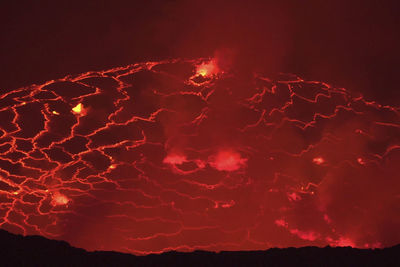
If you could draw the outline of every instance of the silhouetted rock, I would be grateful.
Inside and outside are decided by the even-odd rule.
[[[90,252],[70,246],[67,242],[62,241],[50,240],[40,236],[24,236],[12,234],[4,230],[0,230],[0,250],[1,266],[400,266],[400,245],[383,249],[359,249],[348,247],[327,247],[323,248],[313,247],[291,248],[274,248],[264,251],[223,251],[219,253],[203,251],[196,251],[189,253],[171,251],[161,254],[153,254],[145,256],[140,256],[108,251],[98,251]]]

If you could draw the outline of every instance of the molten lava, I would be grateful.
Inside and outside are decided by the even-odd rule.
[[[216,251],[258,249],[293,246],[327,246],[384,247],[400,243],[400,182],[399,178],[400,154],[400,121],[399,108],[366,101],[341,88],[337,88],[321,82],[307,81],[293,75],[279,75],[273,78],[257,74],[240,77],[240,72],[220,67],[216,59],[200,60],[170,60],[137,64],[101,71],[93,71],[15,90],[0,92],[0,227],[14,233],[37,234],[66,241],[76,246],[91,250],[114,250],[139,254],[157,253],[173,249],[184,251],[200,249]]]
[[[197,67],[196,73],[204,77],[205,76],[210,76],[218,74],[220,71],[215,60],[214,59],[207,62],[202,63],[199,65]]]
[[[80,114],[84,115],[82,114],[84,110],[83,107],[84,106],[80,103],[78,104],[74,107],[73,106],[72,111],[76,114]],[[57,114],[53,112],[53,114],[59,115]]]

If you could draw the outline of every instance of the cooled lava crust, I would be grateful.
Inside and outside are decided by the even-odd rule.
[[[34,234],[67,241],[72,245],[90,250],[112,250],[137,254],[159,253],[170,250],[189,251],[200,249],[213,251],[228,250],[251,250],[293,246],[347,246],[368,248],[392,246],[400,242],[400,119],[398,107],[383,106],[322,82],[306,81],[294,75],[278,75],[269,78],[257,73],[250,75],[221,67],[216,59],[197,59],[141,63],[103,71],[93,71],[15,90],[0,90],[0,227],[13,233]]]

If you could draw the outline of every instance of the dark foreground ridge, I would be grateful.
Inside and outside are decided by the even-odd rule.
[[[400,245],[383,249],[357,249],[349,247],[339,247],[335,248],[329,247],[322,248],[314,247],[290,248],[281,249],[275,248],[264,251],[215,252],[197,251],[190,253],[176,252],[172,251],[156,255],[139,256],[109,251],[99,251],[91,252],[70,246],[67,242],[52,240],[39,236],[28,236],[16,235],[0,229],[0,250],[1,266],[400,266]]]

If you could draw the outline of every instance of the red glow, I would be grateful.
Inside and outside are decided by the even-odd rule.
[[[217,153],[217,154],[214,158],[210,163],[210,165],[220,171],[234,171],[238,170],[244,166],[247,160],[241,157],[239,153],[231,151],[221,151]]]
[[[292,201],[297,201],[301,200],[300,194],[299,196],[297,193],[293,192],[291,193],[289,193],[288,196],[289,200]]]
[[[227,68],[221,71],[215,61],[199,59],[142,63],[113,69],[70,76],[43,84],[0,93],[0,227],[15,233],[34,234],[65,240],[76,246],[91,250],[114,250],[139,254],[157,253],[174,249],[188,252],[196,249],[215,250],[240,250],[309,245],[324,246],[385,247],[399,243],[398,227],[400,216],[396,209],[399,205],[400,123],[399,109],[367,101],[344,90],[317,81],[306,81],[293,75],[283,75],[273,79],[257,74],[243,77]]]
[[[57,205],[67,205],[69,201],[69,199],[64,195],[57,192],[53,194],[52,199],[52,204],[56,206]]]
[[[187,161],[185,156],[176,154],[171,154],[173,155],[169,155],[162,161],[165,163],[171,164],[175,164],[179,165]]]
[[[279,220],[275,220],[275,224],[278,226],[287,228],[287,223],[282,219],[277,219]]]
[[[343,237],[341,237],[337,240],[332,240],[331,238],[327,238],[327,241],[330,242],[330,245],[336,247],[336,246],[343,247],[347,246],[354,247],[355,247],[355,245],[353,241],[349,238]]]
[[[314,232],[311,231],[307,232],[301,231],[297,229],[292,229],[291,228],[290,233],[297,235],[300,238],[304,240],[313,241],[317,239],[318,238],[318,234]]]
[[[365,161],[361,158],[357,158],[357,162],[361,165],[365,165]]]
[[[323,158],[321,157],[317,157],[313,159],[313,162],[318,165],[320,165],[324,163],[325,162]]]

